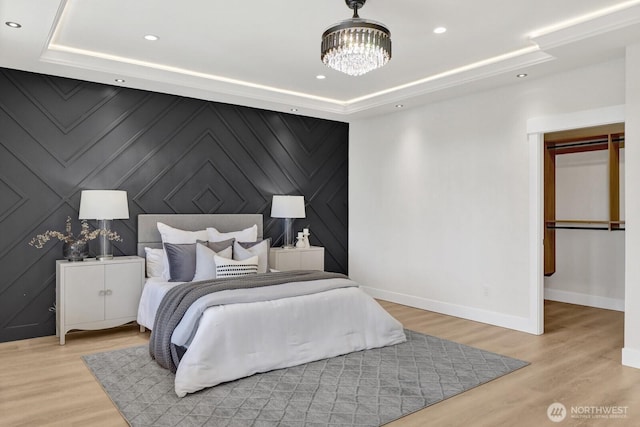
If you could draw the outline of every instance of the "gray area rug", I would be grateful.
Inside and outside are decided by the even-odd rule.
[[[174,375],[159,366],[149,357],[147,345],[85,356],[85,362],[129,424],[135,426],[379,426],[526,366],[526,362],[412,331],[406,330],[408,342],[379,349],[366,350],[298,366],[255,375],[178,398],[174,392]]]

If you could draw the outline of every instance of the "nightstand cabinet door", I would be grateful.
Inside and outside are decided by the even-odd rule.
[[[305,270],[324,270],[324,248],[318,248],[322,250],[304,251],[300,253],[300,269]]]
[[[132,316],[137,317],[137,312],[142,289],[140,284],[141,280],[141,266],[137,263],[128,263],[117,265],[105,265],[105,280],[108,285],[105,289],[105,319],[116,319],[130,317]]]
[[[286,271],[297,270],[301,269],[300,263],[300,259],[299,254],[288,254],[280,253],[276,255],[275,260],[272,265],[274,269],[281,271]]]
[[[79,266],[77,267],[65,269],[65,297],[63,306],[65,311],[65,324],[71,325],[89,322],[102,321],[104,318],[104,296],[101,294],[104,289],[104,269],[93,266]]]
[[[302,270],[324,270],[324,247],[313,246],[309,248],[297,248],[291,249],[275,248],[271,248],[269,254],[269,264],[270,268],[281,271]]]

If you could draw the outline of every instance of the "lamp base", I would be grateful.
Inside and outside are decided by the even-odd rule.
[[[294,218],[284,218],[284,236],[283,249],[294,249],[293,234],[293,224]]]
[[[113,259],[113,251],[111,242],[108,237],[108,232],[111,228],[111,220],[103,219],[98,221],[98,228],[102,231],[98,237],[98,251],[96,255],[96,260],[102,261],[109,260]]]

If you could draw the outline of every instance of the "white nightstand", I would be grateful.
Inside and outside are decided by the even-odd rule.
[[[302,270],[324,270],[324,247],[313,246],[309,248],[301,248],[285,249],[278,247],[274,248],[270,248],[269,255],[269,267],[279,271]]]
[[[136,320],[139,301],[143,286],[145,269],[144,258],[133,256],[122,256],[104,261],[98,261],[91,259],[80,262],[71,262],[64,260],[56,260],[56,334],[60,339],[60,345],[65,345],[65,334],[72,329],[93,330],[118,326]]]

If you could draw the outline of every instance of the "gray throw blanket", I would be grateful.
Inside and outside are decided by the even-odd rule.
[[[175,373],[181,357],[176,346],[171,343],[173,332],[191,305],[201,297],[212,293],[227,290],[253,288],[276,285],[291,282],[296,282],[338,278],[349,279],[343,274],[318,271],[308,271],[294,271],[270,273],[225,279],[217,279],[208,281],[187,283],[170,289],[164,297],[157,311],[152,332],[150,338],[149,347],[150,355],[163,367]]]

